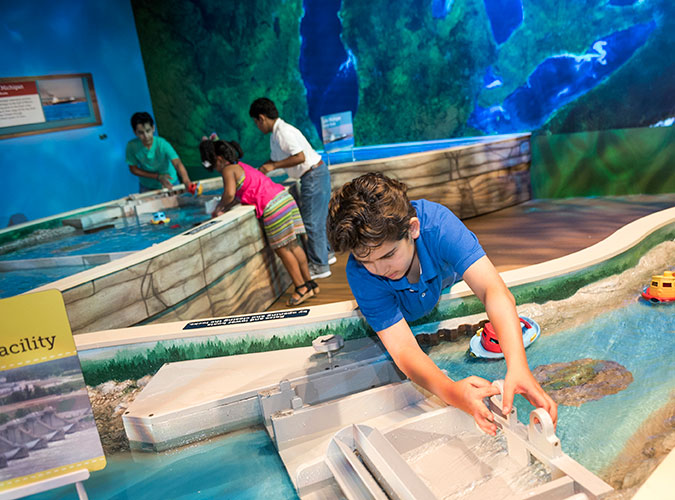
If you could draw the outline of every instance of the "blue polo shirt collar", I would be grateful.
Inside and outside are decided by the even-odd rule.
[[[419,237],[415,241],[416,249],[421,268],[421,273],[420,280],[416,283],[409,283],[407,276],[395,281],[389,281],[390,285],[396,290],[402,290],[409,289],[412,291],[425,291],[428,287],[427,283],[433,280],[438,274],[437,270],[425,246],[421,233]]]

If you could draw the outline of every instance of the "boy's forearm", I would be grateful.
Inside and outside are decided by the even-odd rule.
[[[514,297],[488,258],[484,256],[471,265],[463,275],[464,279],[484,305],[489,319],[498,335],[500,346],[505,357],[508,369],[527,369],[527,361],[524,350],[521,330]]]
[[[438,367],[417,345],[416,345],[392,356],[397,367],[411,380],[438,397],[447,404],[456,406],[457,396],[455,389],[455,382],[444,373]]]
[[[470,395],[466,393],[466,387],[461,387],[463,381],[458,382],[453,380],[437,367],[433,361],[425,354],[420,350],[420,356],[406,356],[408,359],[399,360],[396,364],[412,381],[430,392],[442,400],[446,404],[458,408],[475,417],[473,410],[475,404],[472,400]],[[484,384],[490,384],[486,380]]]
[[[187,187],[191,182],[186,169],[181,160],[177,158],[178,159],[172,160],[172,162],[183,184]]]
[[[421,350],[405,320],[401,318],[399,322],[383,330],[377,332],[384,345],[399,369],[403,371],[411,380],[437,396],[445,403],[453,406],[473,416],[478,426],[484,431],[494,435],[496,428],[492,421],[491,414],[483,402],[483,398],[495,395],[499,391],[487,381],[478,377],[469,377],[458,381],[454,381],[438,368],[432,360]]]
[[[291,168],[300,164],[304,162],[305,160],[304,152],[301,152],[276,162],[270,160],[269,163],[271,163],[273,169],[278,169]]]
[[[398,368],[411,380],[437,396],[447,403],[452,391],[453,381],[446,376],[420,348],[406,321],[402,318],[399,322],[383,330],[377,332],[379,337]]]
[[[452,382],[435,364],[427,355],[421,352],[419,356],[412,356],[405,360],[399,360],[399,368],[414,382],[435,394],[445,401],[451,391],[450,387]]]
[[[146,171],[134,165],[129,165],[129,169],[133,175],[141,177],[150,178],[150,179],[159,180],[160,174],[156,172],[152,172]]]
[[[488,291],[485,302],[486,310],[489,319],[499,336],[499,342],[507,364],[507,369],[528,368],[522,337],[522,332],[518,315],[515,307],[515,303],[507,288],[504,286],[504,290]]]

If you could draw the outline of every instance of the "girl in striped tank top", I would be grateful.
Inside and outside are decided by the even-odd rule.
[[[256,169],[238,160],[244,155],[241,148],[236,141],[222,141],[212,135],[212,139],[202,138],[200,145],[200,153],[203,165],[207,170],[219,172],[223,179],[223,194],[219,203],[212,214],[213,218],[222,214],[237,202],[254,206],[256,215],[262,222],[268,242],[282,262],[292,279],[295,290],[287,302],[287,306],[296,306],[319,292],[319,287],[310,277],[307,258],[303,248],[297,243],[297,236],[306,233],[297,205],[291,195],[280,185],[274,182]]]

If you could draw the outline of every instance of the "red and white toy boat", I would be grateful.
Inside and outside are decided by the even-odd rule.
[[[480,329],[476,333],[471,339],[469,352],[472,357],[479,357],[493,359],[504,358],[495,330],[489,321]],[[525,348],[532,344],[540,335],[540,326],[533,320],[526,317],[519,317],[522,330],[523,342]]]

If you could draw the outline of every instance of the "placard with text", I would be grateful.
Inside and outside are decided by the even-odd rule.
[[[354,138],[352,115],[351,111],[344,112],[321,116],[322,140],[324,144],[324,150],[329,153],[331,152],[352,149],[355,143]]]
[[[99,470],[106,466],[105,458],[93,415],[62,296],[58,290],[49,290],[0,300],[0,434],[0,492],[82,469]]]
[[[93,79],[90,73],[51,75],[31,77],[0,77],[0,138],[7,138],[53,131],[99,125],[102,123],[93,84]]]

